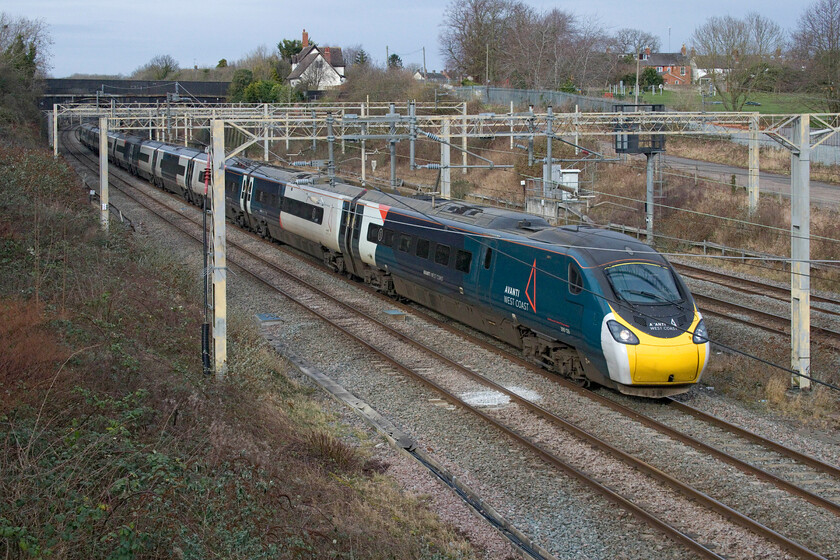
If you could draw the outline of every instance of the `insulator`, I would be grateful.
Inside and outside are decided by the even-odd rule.
[[[435,141],[443,143],[444,141],[442,138],[434,134],[428,132],[422,131],[418,131],[422,134],[426,136],[431,139],[435,140]]]

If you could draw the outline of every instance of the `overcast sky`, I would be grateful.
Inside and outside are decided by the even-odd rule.
[[[453,0],[297,0],[248,0],[191,2],[180,0],[0,0],[0,10],[10,15],[45,20],[52,38],[51,61],[52,77],[65,77],[75,73],[94,74],[129,74],[158,54],[171,54],[183,68],[214,66],[220,59],[237,60],[261,44],[274,48],[281,39],[300,39],[303,28],[321,46],[347,47],[361,45],[377,63],[383,64],[387,51],[398,54],[405,64],[423,64],[423,46],[428,70],[440,70],[444,66],[438,39],[446,8]],[[698,1],[650,0],[639,2],[620,0],[589,0],[585,2],[524,1],[540,12],[557,7],[588,20],[594,18],[610,33],[624,27],[638,28],[659,36],[664,51],[677,52],[683,43],[689,44],[694,29],[713,15],[741,17],[756,10],[788,30],[795,26],[803,9],[812,2],[784,2],[780,0],[710,0]]]

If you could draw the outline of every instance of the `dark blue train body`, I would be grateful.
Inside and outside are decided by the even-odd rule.
[[[338,272],[356,276],[385,293],[408,298],[516,346],[531,360],[579,382],[594,382],[630,394],[655,397],[685,392],[700,379],[708,358],[708,342],[703,321],[685,284],[665,259],[650,247],[626,235],[586,226],[555,227],[532,215],[456,201],[410,198],[328,181],[316,175],[289,171],[241,159],[226,161],[225,182],[226,217],[239,225],[318,257]],[[114,162],[144,177],[151,168],[153,180],[159,185],[196,203],[203,197],[207,157],[202,151],[137,140],[112,132],[108,147]],[[79,136],[86,145],[98,150],[98,129],[83,125]]]

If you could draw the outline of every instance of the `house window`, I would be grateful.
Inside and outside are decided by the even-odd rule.
[[[660,73],[664,72],[663,71],[663,67],[662,66],[658,66],[657,68],[657,72]]]
[[[685,66],[681,66],[680,69],[680,74],[681,76],[685,76],[686,74],[686,70]]]

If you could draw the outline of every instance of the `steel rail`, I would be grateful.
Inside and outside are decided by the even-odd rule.
[[[237,263],[238,267],[251,276],[271,289],[280,293],[297,305],[343,333],[399,370],[429,386],[448,400],[455,402],[478,416],[538,455],[544,460],[584,483],[611,501],[625,508],[628,512],[704,557],[720,560],[724,559],[695,540],[572,466],[461,399],[433,381],[414,371],[361,337],[352,330],[341,325],[317,309],[302,302],[271,281]],[[424,345],[393,329],[380,321],[361,312],[356,308],[334,298],[319,288],[310,284],[293,274],[274,265],[252,252],[239,246],[238,248],[250,257],[267,265],[284,276],[306,285],[309,289],[325,298],[333,301],[349,312],[363,316],[374,323],[389,331],[398,339],[421,348],[454,367],[465,372],[474,373],[456,362],[437,353]],[[128,196],[186,235],[190,236],[198,242],[198,237],[182,226],[171,221],[130,194],[123,192]],[[169,212],[179,213],[145,194]],[[518,401],[522,401],[521,397],[504,389],[502,390]],[[820,558],[817,556],[802,556],[812,558]],[[183,218],[190,220],[186,216],[179,214]],[[113,174],[120,181],[125,181]]]
[[[471,370],[350,305],[339,300],[294,274],[277,267],[252,251],[234,243],[239,250],[283,275],[294,280],[352,313],[359,315],[384,329],[397,339],[424,351],[454,368],[504,394],[532,412],[554,423],[568,432],[676,490],[685,496],[704,504],[708,508],[749,530],[764,537],[800,557],[818,559],[823,557],[786,537],[639,459],[613,446],[590,433],[566,421],[543,408]],[[413,370],[316,309],[301,302],[282,288],[239,264],[246,272],[362,345],[374,352],[400,370],[429,386],[449,400],[454,401],[477,415],[534,452],[550,463],[591,486],[607,498],[629,509],[632,514],[644,520],[693,550],[712,558],[720,557],[689,537],[643,509],[635,505],[562,460],[477,408],[467,403],[438,384]],[[198,241],[197,237],[155,212],[163,219]],[[188,220],[193,220],[166,206],[168,211],[175,213]],[[147,206],[129,194],[125,193],[141,205]]]
[[[782,301],[790,298],[790,288],[784,288],[758,281],[737,277],[738,286],[732,283],[732,276],[683,263],[672,263],[673,267],[679,271],[681,275],[692,278],[720,284],[727,288],[749,294],[769,296]],[[840,306],[840,301],[812,294],[810,298],[812,303],[816,302]],[[816,312],[836,315],[840,315],[840,311],[821,308],[812,305],[811,309]],[[756,292],[743,286],[749,286],[756,289]]]

